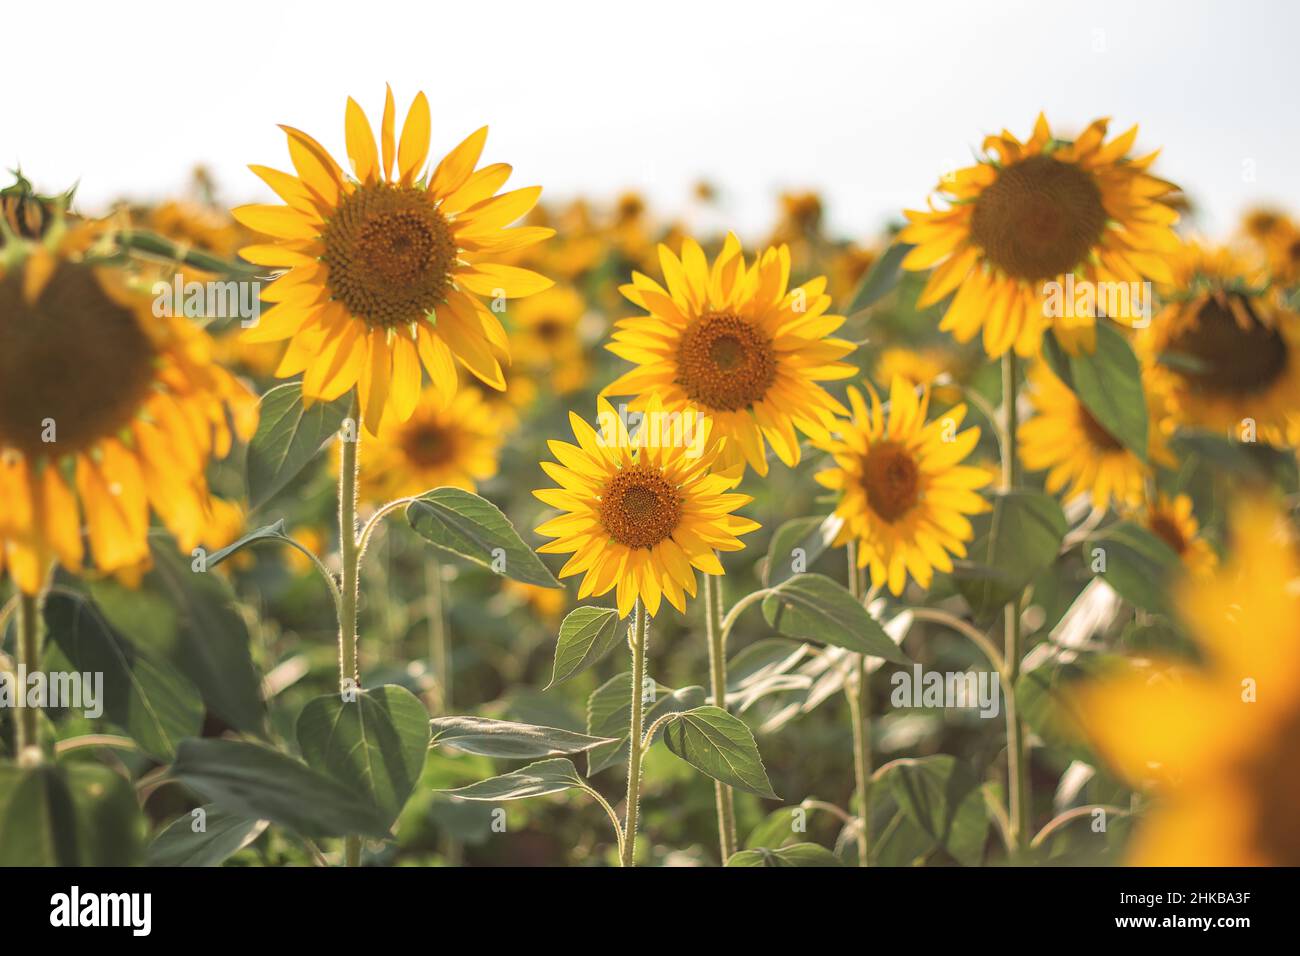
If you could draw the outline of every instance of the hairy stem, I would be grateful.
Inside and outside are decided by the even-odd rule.
[[[1027,848],[1030,828],[1030,784],[1024,725],[1017,706],[1014,689],[1019,673],[1023,651],[1020,621],[1020,596],[1016,595],[1004,608],[1004,647],[1003,654],[1006,683],[1004,690],[1006,702],[1009,838],[1015,853]],[[1017,384],[1017,360],[1013,351],[1008,351],[1002,358],[1004,437],[1002,468],[1003,490],[1010,491],[1016,487],[1019,477],[1018,453]]]
[[[869,685],[864,656],[855,653],[850,659],[850,671],[846,678],[845,691],[848,700],[853,738],[856,806],[858,811],[857,842],[858,866],[865,867],[869,865],[870,839],[869,833],[871,801],[871,717],[869,699]],[[854,598],[861,601],[863,592],[861,575],[858,567],[856,542],[850,541],[847,546],[847,565],[848,587]]]
[[[40,656],[42,633],[42,619],[43,595],[33,595],[21,593],[19,597],[18,614],[17,664],[21,672],[29,674],[39,671],[41,664]],[[21,706],[17,708],[15,724],[15,751],[20,757],[27,747],[39,747],[39,707],[26,706],[25,687],[17,687]]]
[[[629,732],[629,753],[625,824],[621,861],[623,867],[635,867],[635,850],[637,830],[643,750],[643,691],[647,637],[647,614],[639,598],[636,603],[631,644],[632,662],[631,693],[631,716]]]
[[[359,688],[357,640],[360,550],[357,534],[357,504],[361,427],[357,417],[357,404],[354,396],[349,416],[354,432],[350,440],[346,430],[340,438],[339,517],[340,551],[342,566],[342,583],[340,599],[339,636],[339,660],[340,692],[346,694]],[[360,837],[348,836],[345,840],[345,865],[356,866],[360,865],[361,843]]]
[[[704,574],[704,590],[711,688],[715,706],[726,710],[726,640],[727,634],[722,625],[722,606],[721,579],[715,575]],[[737,848],[733,789],[719,781],[715,781],[715,797],[719,836],[721,862],[724,867]]]

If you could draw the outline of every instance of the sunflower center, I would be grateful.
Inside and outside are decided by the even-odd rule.
[[[1092,176],[1075,165],[1039,154],[1005,167],[977,199],[971,220],[971,236],[983,248],[991,263],[1016,280],[1043,281],[1071,271],[1087,258],[1090,250],[1100,239],[1107,219],[1099,187]]]
[[[1300,866],[1300,814],[1295,813],[1295,794],[1300,791],[1300,710],[1283,723],[1285,724],[1270,745],[1260,751],[1268,755],[1266,759],[1257,758],[1246,770],[1251,782],[1251,792],[1255,793],[1259,802],[1254,822],[1256,848],[1276,865]]]
[[[921,487],[919,467],[911,452],[902,444],[895,442],[884,442],[873,446],[864,460],[862,482],[868,504],[879,517],[891,524],[901,520],[919,502]]]
[[[456,262],[457,247],[449,224],[426,189],[376,182],[358,187],[341,202],[322,233],[325,250],[322,260],[329,269],[328,285],[332,296],[372,327],[390,327],[418,322],[443,300],[450,283],[449,274]]]
[[[1199,309],[1192,324],[1169,341],[1166,350],[1193,358],[1196,367],[1179,372],[1194,384],[1209,391],[1234,396],[1250,395],[1267,390],[1284,372],[1288,363],[1287,344],[1280,334],[1260,321],[1245,298],[1238,296],[1228,304],[1209,298]]]
[[[1113,452],[1122,450],[1124,446],[1091,414],[1085,406],[1081,404],[1077,405],[1079,423],[1090,444],[1096,449],[1103,452]]]
[[[62,261],[35,302],[29,304],[22,292],[22,271],[16,268],[0,284],[0,446],[8,445],[33,458],[48,454],[61,456],[82,451],[100,439],[117,433],[132,420],[154,384],[156,350],[131,310],[110,299],[90,266]]]
[[[606,532],[616,541],[630,548],[651,548],[670,536],[681,520],[683,500],[677,489],[656,467],[639,464],[620,470],[608,483],[601,497],[598,513]]]
[[[546,318],[536,324],[535,333],[539,340],[547,344],[553,344],[561,339],[565,329],[565,325],[557,319],[551,318]]]
[[[1187,544],[1182,532],[1174,521],[1165,514],[1155,514],[1150,519],[1148,523],[1149,530],[1168,545],[1175,553],[1180,555],[1185,551]]]
[[[444,465],[454,460],[456,456],[456,447],[455,434],[450,430],[437,423],[425,422],[411,426],[404,431],[401,443],[402,450],[409,461],[418,467],[431,468]]]
[[[675,382],[683,388],[692,401],[714,410],[735,411],[748,408],[764,398],[775,381],[777,372],[776,356],[770,340],[752,324],[736,314],[708,312],[692,322],[683,333],[678,350],[678,375]]]

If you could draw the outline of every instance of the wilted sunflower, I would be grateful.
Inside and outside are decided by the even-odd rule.
[[[132,289],[123,270],[82,260],[74,251],[85,246],[88,227],[64,235],[58,246],[10,243],[0,264],[0,516],[0,570],[7,568],[22,592],[39,593],[54,560],[75,572],[85,565],[88,551],[97,572],[115,572],[138,567],[149,561],[148,534],[151,508],[177,537],[180,547],[188,551],[203,541],[215,522],[204,471],[211,457],[223,457],[232,445],[232,431],[244,440],[256,429],[256,397],[212,361],[212,342],[184,317],[154,316],[150,297]]]
[[[1189,578],[1179,592],[1179,605],[1204,658],[1200,666],[1149,660],[1135,661],[1132,668],[1083,689],[1077,700],[1083,728],[1105,760],[1134,786],[1150,789],[1154,797],[1136,832],[1129,862],[1147,866],[1191,865],[1204,866],[1300,865],[1300,817],[1294,804],[1300,788],[1300,567],[1292,530],[1273,507],[1255,501],[1234,515],[1232,559],[1208,578]]]
[[[852,421],[841,424],[839,437],[821,445],[834,456],[835,467],[815,474],[816,482],[841,494],[834,514],[843,521],[835,545],[858,541],[858,567],[870,567],[873,588],[887,583],[892,594],[901,594],[909,574],[923,587],[929,587],[934,570],[952,571],[951,554],[963,558],[974,532],[966,516],[988,510],[988,504],[976,491],[992,480],[987,470],[960,464],[978,443],[980,429],[973,427],[957,432],[967,409],[960,404],[927,424],[929,389],[923,390],[919,400],[912,384],[899,376],[891,382],[889,410],[886,414],[874,389],[869,386],[870,410],[856,388],[849,387]]]
[[[1068,273],[1087,283],[1113,283],[1116,289],[1147,279],[1166,281],[1170,275],[1161,255],[1177,247],[1172,227],[1179,216],[1165,201],[1177,188],[1147,173],[1156,155],[1128,159],[1138,127],[1106,143],[1107,120],[1096,120],[1073,142],[1055,139],[1041,114],[1029,141],[1023,144],[1008,132],[986,138],[981,162],[946,176],[938,189],[947,208],[906,212],[910,224],[899,233],[899,241],[916,245],[902,263],[910,271],[934,268],[917,305],[930,306],[956,292],[939,327],[966,343],[982,329],[985,352],[995,358],[1013,347],[1020,356],[1036,355],[1044,330],[1053,324],[1069,351],[1094,349],[1094,319],[1089,316],[1048,316],[1047,283],[1062,282]],[[1136,313],[1131,298],[1116,295],[1112,319],[1130,323]]]
[[[1149,502],[1141,517],[1142,524],[1163,541],[1176,553],[1189,574],[1203,575],[1211,571],[1217,563],[1217,556],[1208,541],[1199,535],[1199,524],[1193,512],[1193,504],[1189,495],[1179,494],[1171,498],[1160,492],[1154,502]]]
[[[584,345],[577,328],[587,310],[585,300],[576,290],[567,286],[557,286],[522,301],[510,311],[512,342],[519,364],[542,375],[557,394],[567,394],[583,387],[589,376]]]
[[[715,552],[743,549],[739,536],[759,529],[758,523],[731,513],[752,501],[750,496],[732,492],[742,477],[742,467],[717,472],[719,446],[710,433],[711,421],[703,416],[693,417],[691,428],[699,430],[680,441],[686,430],[660,427],[668,420],[658,399],[652,399],[637,435],[630,438],[624,424],[606,400],[598,402],[600,432],[571,411],[570,420],[578,445],[552,440],[547,443],[560,463],[541,462],[542,469],[562,487],[533,491],[539,500],[566,513],[536,527],[537,533],[557,539],[537,548],[540,553],[574,553],[560,573],[560,577],[584,573],[578,594],[579,600],[616,589],[619,614],[626,617],[639,597],[651,616],[658,612],[662,596],[679,611],[685,611],[685,596],[696,594],[695,570],[719,576],[725,572]]]
[[[424,389],[413,415],[405,422],[387,421],[367,447],[368,465],[361,475],[361,497],[368,501],[381,502],[422,493],[437,487],[450,486],[474,491],[478,483],[496,475],[500,449],[505,437],[501,424],[474,389],[462,389],[446,404],[434,388]]]
[[[550,237],[554,230],[540,227],[505,229],[535,206],[540,186],[495,195],[512,170],[500,162],[475,171],[486,137],[486,126],[472,134],[426,175],[424,169],[430,143],[430,112],[425,94],[417,94],[395,146],[393,97],[389,89],[382,120],[380,149],[362,109],[349,98],[345,124],[347,148],[355,178],[346,175],[320,144],[303,132],[284,126],[297,177],[261,166],[250,167],[286,202],[286,206],[248,205],[232,211],[238,221],[275,239],[274,243],[245,247],[240,254],[255,264],[290,269],[262,295],[274,305],[245,336],[251,341],[291,340],[276,374],[282,378],[304,372],[302,388],[306,400],[333,400],[357,386],[362,416],[370,433],[378,431],[386,412],[403,422],[413,413],[422,390],[422,365],[445,400],[456,392],[456,361],[493,388],[505,388],[501,363],[510,357],[506,334],[495,314],[475,296],[520,297],[548,288],[551,281],[529,270],[493,261],[502,254]]]
[[[1020,425],[1017,433],[1021,461],[1029,471],[1049,470],[1044,484],[1049,494],[1064,493],[1066,498],[1088,494],[1095,508],[1105,511],[1112,503],[1135,508],[1143,502],[1152,468],[1101,424],[1072,390],[1058,379],[1044,363],[1039,362],[1029,372],[1029,393],[1035,414]],[[1153,415],[1148,431],[1148,458],[1155,463],[1168,465],[1172,463],[1157,416]],[[1156,404],[1148,394],[1148,407],[1154,410]]]
[[[1139,349],[1153,366],[1153,382],[1168,398],[1171,412],[1179,423],[1233,432],[1238,438],[1243,427],[1253,422],[1260,438],[1280,442],[1289,417],[1300,407],[1300,316],[1284,307],[1267,284],[1267,275],[1227,249],[1209,249],[1189,242],[1173,260],[1175,282],[1165,294],[1169,301],[1138,338]]]
[[[638,365],[605,388],[602,395],[638,395],[631,408],[644,409],[650,396],[657,396],[667,411],[696,409],[713,419],[713,435],[726,439],[721,461],[723,468],[746,461],[760,475],[768,474],[764,438],[784,464],[792,467],[801,460],[797,430],[824,442],[835,415],[847,412],[818,382],[852,376],[856,369],[840,360],[855,349],[851,342],[827,337],[843,323],[844,317],[826,313],[831,303],[823,276],[789,291],[790,256],[786,247],[769,248],[747,267],[738,239],[730,233],[711,269],[700,246],[690,238],[683,241],[680,260],[665,244],[658,247],[667,290],[637,271],[621,292],[649,315],[620,320],[608,350]]]

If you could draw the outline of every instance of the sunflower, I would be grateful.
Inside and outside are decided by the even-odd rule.
[[[1261,438],[1281,442],[1289,418],[1300,406],[1300,316],[1284,307],[1267,283],[1267,274],[1229,249],[1212,249],[1189,242],[1173,260],[1174,283],[1166,292],[1167,303],[1138,338],[1139,350],[1154,368],[1154,383],[1166,396],[1176,422],[1236,433],[1251,422]]]
[[[1152,660],[1141,661],[1080,691],[1078,702],[1084,730],[1101,756],[1133,786],[1150,789],[1155,800],[1136,831],[1130,862],[1137,865],[1196,865],[1201,866],[1300,865],[1300,817],[1294,805],[1300,786],[1300,566],[1292,530],[1271,506],[1255,501],[1238,509],[1232,524],[1234,545],[1230,561],[1208,578],[1189,578],[1180,589],[1179,602],[1205,662],[1199,666]]]
[[[939,192],[947,208],[906,212],[910,224],[899,233],[898,241],[915,244],[902,263],[908,270],[934,269],[917,303],[923,309],[956,292],[939,326],[961,342],[970,341],[982,327],[985,352],[994,358],[1013,348],[1021,357],[1037,354],[1044,330],[1053,323],[1066,349],[1092,351],[1095,341],[1093,315],[1049,316],[1048,295],[1071,273],[1084,282],[1129,289],[1132,282],[1169,279],[1161,254],[1177,248],[1172,227],[1178,216],[1166,201],[1177,188],[1147,173],[1155,154],[1136,159],[1126,157],[1137,135],[1137,127],[1106,143],[1107,120],[1095,120],[1075,142],[1056,140],[1041,114],[1029,141],[1023,144],[1008,132],[986,138],[981,161],[944,177]],[[1131,323],[1136,316],[1131,297],[1117,295],[1113,319]]]
[[[1095,508],[1105,511],[1112,502],[1135,509],[1143,502],[1152,468],[1103,426],[1070,388],[1060,381],[1043,362],[1034,364],[1029,373],[1029,395],[1035,414],[1020,425],[1017,433],[1021,461],[1029,471],[1048,470],[1045,485],[1048,492],[1054,494],[1064,491],[1066,499],[1088,493]],[[1166,447],[1158,414],[1152,414],[1148,433],[1148,458],[1158,464],[1172,465],[1172,459]],[[1148,408],[1156,413],[1159,405],[1148,392]]]
[[[501,362],[509,360],[508,340],[497,316],[476,297],[521,297],[546,289],[551,281],[531,271],[492,261],[501,254],[547,239],[554,231],[544,227],[505,229],[535,206],[540,186],[495,195],[512,170],[500,162],[475,171],[486,137],[486,126],[471,134],[429,173],[424,173],[430,138],[430,110],[424,93],[416,95],[395,146],[393,97],[388,90],[378,150],[367,118],[355,101],[348,99],[345,122],[347,149],[355,178],[347,176],[319,143],[296,129],[284,127],[297,177],[261,166],[251,167],[288,205],[247,205],[232,211],[238,221],[273,238],[273,243],[245,247],[240,254],[254,264],[288,269],[262,296],[274,305],[245,336],[251,341],[291,340],[276,373],[280,378],[302,373],[304,399],[332,401],[356,386],[364,425],[374,435],[388,413],[403,422],[413,413],[422,393],[422,365],[445,401],[457,390],[456,362],[495,389],[506,387]]]
[[[1288,220],[1282,228],[1266,242],[1266,253],[1270,272],[1273,280],[1283,287],[1290,288],[1300,284],[1300,228]]]
[[[381,502],[419,494],[437,487],[450,486],[473,491],[479,483],[495,475],[504,434],[496,417],[474,390],[462,389],[446,403],[434,388],[425,388],[411,417],[404,422],[387,421],[367,448],[369,466],[361,476],[361,495],[364,500]]]
[[[573,553],[559,576],[584,573],[577,599],[602,595],[616,587],[619,615],[626,616],[640,597],[651,616],[657,613],[663,597],[679,611],[684,611],[686,595],[696,594],[695,570],[718,576],[725,572],[715,552],[743,549],[739,536],[759,529],[758,523],[731,513],[753,500],[747,495],[732,492],[742,477],[743,467],[715,471],[721,448],[710,433],[713,423],[703,415],[691,418],[696,440],[680,440],[686,429],[673,435],[660,424],[669,420],[657,396],[650,401],[642,425],[633,439],[607,400],[598,400],[600,433],[571,411],[570,420],[578,445],[552,440],[547,444],[560,463],[544,462],[540,466],[560,487],[533,491],[538,500],[566,512],[539,525],[535,532],[556,539],[537,548],[540,553]]]
[[[90,224],[67,234],[56,225],[41,245],[10,244],[0,265],[0,521],[0,572],[6,568],[22,592],[38,594],[54,560],[75,573],[91,559],[97,572],[110,573],[141,567],[150,559],[147,541],[151,508],[188,552],[200,543],[216,522],[205,476],[208,460],[228,453],[234,436],[249,439],[257,422],[256,397],[213,361],[209,336],[182,317],[154,316],[151,298],[130,286],[123,270],[82,258],[74,251],[89,244]]]
[[[919,399],[911,383],[898,376],[892,382],[887,416],[874,389],[867,385],[872,403],[869,410],[857,388],[848,388],[853,419],[843,424],[840,436],[821,445],[834,457],[835,466],[814,475],[816,482],[841,494],[834,514],[843,521],[834,545],[858,541],[858,567],[870,567],[873,588],[887,583],[892,594],[901,594],[909,574],[923,587],[929,587],[934,571],[952,572],[951,553],[963,558],[974,532],[966,516],[988,510],[988,504],[976,491],[991,482],[989,471],[961,464],[979,441],[977,426],[958,432],[967,408],[960,404],[927,424],[929,389],[923,389]]]
[[[544,373],[552,389],[558,394],[567,394],[582,388],[590,377],[584,347],[578,327],[587,310],[585,300],[576,290],[567,286],[557,286],[522,301],[511,311],[513,347],[521,365],[533,371]]]
[[[940,349],[930,348],[926,349],[897,346],[884,349],[877,359],[874,371],[874,381],[884,384],[891,383],[896,377],[900,377],[917,386],[929,384],[949,372],[954,363],[954,357]]]
[[[1199,535],[1199,524],[1194,514],[1191,498],[1183,493],[1171,498],[1160,492],[1153,502],[1149,502],[1141,517],[1142,524],[1171,548],[1178,556],[1189,574],[1202,576],[1213,570],[1217,562],[1217,556],[1209,543]]]
[[[641,273],[633,272],[633,283],[622,287],[623,295],[649,314],[619,321],[609,351],[638,365],[605,388],[602,395],[638,395],[631,408],[639,410],[655,394],[668,412],[694,409],[712,418],[714,435],[726,439],[720,467],[746,462],[761,475],[768,474],[764,438],[784,464],[793,467],[801,458],[796,428],[813,439],[827,440],[834,415],[848,413],[818,382],[849,377],[856,369],[840,360],[855,349],[851,342],[827,337],[843,323],[843,317],[825,313],[831,302],[822,276],[789,291],[790,259],[786,246],[769,248],[747,267],[738,239],[730,233],[711,269],[698,243],[684,239],[680,259],[662,244],[658,249],[667,289]]]

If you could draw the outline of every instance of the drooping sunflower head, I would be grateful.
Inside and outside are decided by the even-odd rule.
[[[1139,336],[1139,349],[1156,370],[1155,381],[1166,395],[1178,423],[1232,432],[1238,438],[1281,441],[1289,419],[1300,406],[1300,316],[1284,307],[1263,270],[1226,248],[1210,248],[1189,242],[1173,260],[1173,281],[1165,293],[1167,304]]]
[[[1159,493],[1153,501],[1149,501],[1141,517],[1143,525],[1166,544],[1177,554],[1188,573],[1194,575],[1204,575],[1212,571],[1217,563],[1217,556],[1210,544],[1199,533],[1199,524],[1193,511],[1193,501],[1187,494],[1178,494],[1172,497]]]
[[[362,471],[361,494],[364,500],[381,503],[401,497],[417,495],[437,487],[450,486],[472,491],[482,482],[497,474],[500,449],[507,432],[499,418],[474,389],[462,389],[447,403],[433,388],[425,388],[412,416],[404,422],[387,421],[367,447],[368,467]]]
[[[1093,350],[1095,314],[1053,307],[1053,290],[1069,275],[1115,294],[1093,300],[1106,303],[1109,318],[1131,323],[1142,311],[1130,293],[1131,283],[1168,278],[1162,255],[1177,247],[1172,227],[1178,217],[1169,203],[1177,188],[1147,172],[1156,155],[1129,159],[1137,127],[1106,143],[1107,120],[1096,120],[1074,142],[1056,139],[1041,114],[1029,140],[1023,143],[1007,132],[985,139],[983,157],[976,165],[945,175],[938,192],[945,207],[906,212],[910,223],[899,235],[899,241],[915,245],[902,264],[910,270],[934,269],[917,304],[923,308],[953,296],[939,327],[966,343],[982,330],[985,351],[994,358],[1012,348],[1023,357],[1036,354],[1045,328],[1054,327],[1067,349]]]
[[[738,239],[730,234],[711,268],[698,243],[684,239],[680,259],[664,244],[658,248],[666,287],[637,271],[621,291],[648,314],[619,321],[609,351],[638,365],[605,388],[602,395],[636,395],[632,408],[644,408],[653,395],[670,411],[693,409],[713,419],[712,432],[724,441],[723,466],[746,463],[761,475],[767,474],[765,443],[791,468],[801,460],[797,430],[812,438],[826,440],[835,414],[847,412],[819,383],[852,375],[855,369],[841,360],[855,348],[851,342],[829,337],[845,319],[826,313],[831,303],[823,276],[789,290],[790,259],[786,247],[769,248],[747,266]]]
[[[934,571],[951,572],[951,554],[963,558],[974,532],[966,516],[988,510],[988,503],[976,492],[991,481],[987,470],[962,464],[978,442],[979,428],[959,429],[967,408],[959,404],[928,423],[929,389],[922,389],[919,399],[914,385],[900,376],[891,382],[889,409],[885,411],[875,390],[869,384],[870,408],[856,388],[848,389],[853,418],[838,425],[838,436],[820,445],[834,457],[834,467],[815,474],[816,481],[840,494],[835,513],[843,522],[835,544],[857,541],[859,567],[869,567],[874,588],[887,584],[892,594],[900,595],[909,575],[923,587],[929,587]]]
[[[0,564],[26,593],[39,592],[54,560],[73,572],[83,567],[88,551],[96,571],[114,572],[148,563],[147,535],[151,508],[177,537],[182,549],[191,550],[216,524],[204,474],[209,459],[227,454],[234,434],[247,439],[256,427],[257,409],[254,395],[213,362],[211,340],[183,317],[154,314],[150,297],[132,286],[125,270],[80,257],[83,237],[51,230],[43,244],[10,243],[0,264],[0,502]]]
[[[710,438],[710,419],[692,414],[685,420],[652,398],[632,436],[607,400],[599,401],[599,432],[571,411],[570,419],[578,445],[554,440],[547,443],[559,462],[542,462],[541,467],[560,487],[534,491],[536,498],[564,513],[541,524],[536,532],[556,539],[537,549],[542,553],[573,553],[559,575],[584,574],[577,597],[599,596],[617,587],[618,612],[625,617],[640,597],[651,616],[657,612],[663,599],[684,612],[686,596],[696,594],[695,570],[719,576],[725,572],[715,552],[741,550],[740,536],[758,529],[759,524],[732,513],[753,499],[733,491],[744,469],[718,470],[720,446]]]
[[[1077,701],[1083,728],[1105,760],[1134,786],[1151,789],[1155,798],[1136,832],[1129,863],[1151,866],[1186,865],[1213,866],[1300,865],[1300,817],[1295,812],[1295,796],[1300,787],[1300,601],[1300,563],[1293,528],[1271,503],[1252,501],[1238,507],[1231,522],[1233,546],[1228,561],[1212,574],[1187,577],[1177,599],[1204,661],[1199,665],[1148,658],[1083,689]]]
[[[496,314],[478,296],[500,299],[530,295],[549,287],[550,281],[531,271],[498,261],[502,255],[552,236],[553,230],[542,227],[505,228],[529,212],[541,193],[537,186],[496,195],[512,170],[499,162],[476,170],[486,137],[486,126],[471,135],[429,172],[424,171],[430,143],[430,111],[425,95],[417,94],[397,140],[392,90],[388,90],[378,147],[364,112],[349,98],[344,122],[352,175],[346,174],[317,141],[296,129],[284,127],[297,176],[260,166],[250,167],[286,202],[284,206],[250,205],[232,211],[240,222],[271,237],[274,242],[246,247],[240,253],[251,262],[287,270],[262,297],[275,305],[245,335],[251,342],[289,340],[289,347],[276,373],[283,378],[302,372],[305,399],[332,401],[356,387],[366,429],[376,433],[387,414],[402,422],[412,415],[422,391],[423,369],[445,401],[457,391],[457,362],[493,388],[505,388],[502,366],[510,357],[507,337]]]

